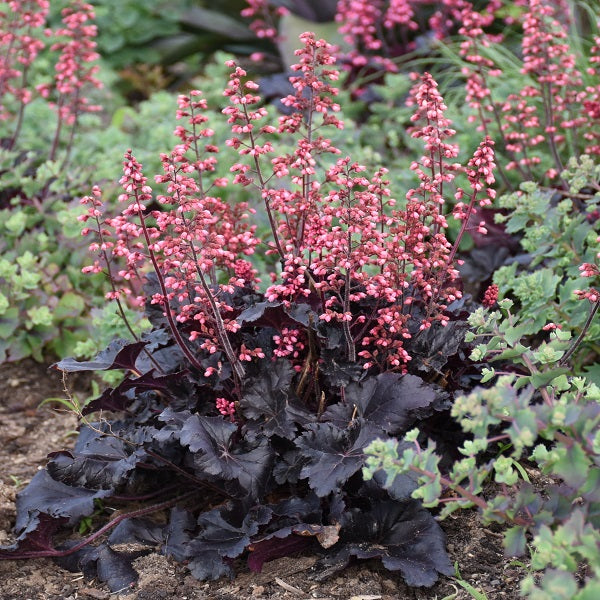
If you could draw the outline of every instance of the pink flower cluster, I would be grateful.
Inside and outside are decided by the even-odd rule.
[[[100,106],[90,104],[83,92],[86,85],[98,88],[103,86],[95,76],[98,70],[98,65],[89,65],[100,57],[95,50],[96,46],[95,38],[97,34],[96,26],[89,22],[95,18],[93,6],[80,0],[76,0],[70,5],[62,10],[62,21],[64,26],[56,31],[56,35],[64,37],[65,41],[59,41],[52,45],[51,49],[60,53],[55,69],[56,73],[53,84],[43,84],[38,86],[38,90],[43,97],[49,97],[55,87],[58,97],[55,105],[59,116],[59,122],[63,122],[68,125],[73,125],[80,114],[87,112],[93,112],[101,110]]]
[[[525,8],[520,21],[523,31],[521,73],[528,78],[522,89],[500,97],[498,88],[491,82],[502,73],[486,51],[498,38],[484,31],[492,23],[491,19],[467,6],[461,12],[462,27],[459,32],[463,37],[461,53],[465,61],[463,72],[466,78],[468,104],[477,112],[471,119],[480,123],[479,128],[488,135],[496,137],[509,158],[506,170],[517,170],[524,179],[536,179],[535,169],[545,155],[552,156],[551,164],[545,164],[545,174],[550,180],[559,178],[562,171],[564,157],[572,153],[572,139],[577,146],[580,140],[587,140],[588,145],[582,150],[590,154],[600,154],[596,125],[599,113],[596,109],[600,104],[600,86],[585,86],[567,39],[568,35],[569,12],[566,3],[546,0],[526,0],[518,3]],[[593,47],[589,74],[596,74],[595,64],[599,62],[599,44]],[[501,173],[507,186],[512,187],[505,175]],[[545,148],[543,153],[538,151],[541,146]]]
[[[235,419],[235,403],[229,401],[225,398],[220,397],[215,400],[215,405],[219,413],[224,416],[228,416],[233,423]]]
[[[6,4],[6,10],[0,12],[0,121],[5,121],[18,113],[19,122],[23,117],[24,106],[31,101],[32,95],[28,85],[28,75],[30,67],[44,46],[40,38],[41,29],[45,24],[49,8],[49,0],[12,0]]]
[[[410,358],[403,345],[415,330],[428,328],[436,321],[447,324],[446,305],[461,296],[455,284],[458,274],[453,263],[456,250],[445,237],[444,202],[457,171],[465,174],[470,186],[469,198],[454,214],[462,221],[461,236],[478,208],[491,203],[494,165],[493,143],[486,137],[465,169],[454,162],[459,149],[448,140],[454,134],[435,80],[427,73],[415,83],[409,101],[415,108],[411,136],[424,141],[424,156],[412,166],[419,178],[419,186],[406,194],[406,205],[397,209],[383,167],[369,176],[365,168],[340,152],[323,133],[324,127],[343,128],[338,116],[335,61],[331,45],[305,32],[291,81],[296,91],[282,100],[292,110],[272,125],[257,93],[258,87],[234,61],[228,62],[231,72],[224,95],[230,100],[223,112],[232,130],[226,144],[237,151],[240,160],[231,166],[232,185],[254,190],[261,200],[271,228],[272,240],[266,248],[279,257],[280,273],[271,273],[272,283],[265,293],[266,299],[290,305],[309,301],[321,320],[342,330],[349,361],[361,360],[365,368],[404,371]],[[117,274],[127,282],[140,277],[149,261],[157,275],[160,288],[149,301],[162,306],[174,336],[184,329],[190,338],[178,341],[193,365],[198,366],[189,342],[197,342],[206,353],[224,352],[239,379],[244,375],[243,363],[266,355],[236,335],[240,327],[230,299],[240,288],[253,288],[257,275],[248,259],[259,243],[249,219],[253,211],[243,203],[231,204],[215,192],[234,194],[227,181],[214,175],[219,149],[206,115],[207,105],[199,91],[180,97],[177,118],[184,122],[174,130],[180,141],[169,155],[162,155],[164,173],[155,179],[166,191],[155,196],[131,151],[125,157],[120,200],[127,205],[118,218],[103,218],[97,199],[89,199],[90,213],[84,219],[95,218],[98,240],[91,248],[99,252],[109,251],[126,264]],[[312,343],[309,331],[287,326],[273,336],[274,356],[290,358],[300,370]],[[295,139],[295,148],[285,155],[275,151],[280,134]],[[162,210],[148,211],[153,198],[164,206]]]
[[[590,286],[587,290],[575,290],[574,293],[582,300],[586,299],[593,303],[600,302],[600,291]],[[600,270],[597,265],[590,263],[583,263],[579,268],[582,276],[588,278],[595,278],[600,276]]]
[[[99,67],[90,64],[100,56],[95,52],[96,27],[89,22],[95,17],[92,6],[80,0],[74,0],[62,12],[62,26],[56,30],[44,29],[43,34],[48,37],[56,37],[61,39],[51,45],[50,50],[58,53],[54,82],[37,86],[37,92],[44,98],[53,99],[50,103],[58,111],[58,119],[48,157],[51,161],[55,159],[64,125],[71,126],[71,141],[79,114],[101,110],[100,106],[90,104],[86,96],[86,87],[102,87],[95,75]],[[13,148],[19,136],[24,120],[25,110],[33,96],[29,81],[29,75],[34,61],[44,47],[41,37],[51,4],[46,0],[11,0],[7,4],[7,11],[0,11],[0,120],[15,119],[13,135],[4,142],[5,147]],[[63,163],[64,169],[69,153],[68,148]]]
[[[278,35],[275,23],[275,18],[280,17],[288,13],[287,9],[282,6],[272,7],[268,0],[246,0],[248,7],[241,10],[241,16],[252,20],[250,26],[251,30],[256,34],[258,38],[277,39]]]
[[[393,57],[415,49],[414,32],[425,28],[441,40],[456,30],[461,22],[461,11],[467,6],[472,7],[471,3],[461,0],[441,0],[437,2],[430,0],[338,0],[335,19],[339,25],[339,30],[351,50],[341,57],[343,63],[353,68],[373,67],[393,72],[398,71]],[[278,39],[277,18],[288,11],[269,0],[246,0],[248,7],[241,11],[241,16],[252,19],[250,27],[261,38]],[[490,0],[487,4],[485,12],[487,18],[493,21],[493,14],[502,4],[501,0]]]
[[[162,155],[163,174],[155,176],[156,182],[166,187],[166,193],[157,195],[157,200],[164,208],[147,213],[147,204],[153,197],[142,168],[129,150],[125,156],[123,175],[120,181],[124,191],[118,199],[126,205],[119,217],[106,219],[94,230],[113,255],[124,260],[126,266],[117,273],[124,280],[139,279],[141,270],[149,260],[158,277],[160,289],[149,301],[163,307],[173,334],[178,335],[177,323],[187,325],[190,341],[200,340],[200,348],[210,353],[225,349],[228,358],[240,376],[244,373],[240,361],[257,354],[244,348],[238,356],[230,345],[228,335],[240,329],[238,323],[227,315],[233,310],[221,297],[239,287],[251,287],[257,282],[256,271],[250,262],[240,257],[251,255],[259,242],[254,234],[255,227],[247,222],[252,210],[243,203],[229,205],[213,193],[227,184],[226,180],[214,176],[218,147],[211,142],[214,132],[206,126],[206,102],[198,90],[187,96],[179,95],[177,118],[186,122],[176,128],[175,134],[180,140],[171,153]],[[219,283],[220,273],[228,273],[228,283]],[[189,351],[187,344],[181,339],[181,344]]]
[[[492,283],[486,290],[482,302],[483,306],[488,307],[492,307],[496,303],[498,298],[499,290],[498,286]],[[547,325],[544,329],[546,330]]]

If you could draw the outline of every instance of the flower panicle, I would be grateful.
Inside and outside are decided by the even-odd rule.
[[[0,12],[0,121],[5,121],[17,116],[11,102],[11,98],[16,101],[17,111],[21,114],[26,105],[30,103],[33,96],[28,83],[28,73],[31,66],[45,45],[42,39],[42,29],[45,25],[50,5],[49,0],[13,0],[7,3],[7,10]]]

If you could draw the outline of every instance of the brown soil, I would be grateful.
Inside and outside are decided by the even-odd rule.
[[[452,578],[443,578],[431,589],[413,589],[406,587],[399,575],[386,571],[378,563],[369,561],[354,565],[339,575],[320,582],[315,566],[316,557],[304,556],[285,558],[268,563],[259,575],[240,568],[234,581],[200,582],[191,577],[184,566],[157,554],[151,554],[137,560],[134,564],[140,574],[139,582],[132,592],[118,597],[124,600],[190,600],[194,599],[239,600],[252,599],[343,600],[466,600],[474,598]],[[47,397],[64,397],[61,375],[31,361],[0,365],[0,489],[0,544],[10,543],[15,514],[14,503],[16,494],[44,464],[48,452],[71,447],[78,420],[71,414],[51,409],[48,405],[36,408]],[[513,600],[519,597],[518,590],[524,571],[502,556],[501,534],[481,527],[474,512],[465,512],[442,523],[448,539],[448,549],[453,561],[457,561],[463,579],[492,600]],[[82,575],[62,570],[50,560],[0,561],[0,600],[108,600],[111,596],[106,586],[93,581],[85,581]],[[69,382],[74,389],[85,387],[84,379]]]

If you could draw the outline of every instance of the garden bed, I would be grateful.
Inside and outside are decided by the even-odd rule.
[[[358,598],[375,600],[452,598],[458,600],[473,598],[450,578],[444,578],[431,589],[406,588],[399,576],[389,572],[373,561],[354,565],[341,575],[319,581],[324,574],[313,569],[317,556],[287,557],[267,563],[261,574],[252,573],[243,567],[234,581],[223,579],[208,584],[194,579],[181,564],[154,553],[137,559],[134,566],[140,574],[139,582],[131,594],[122,596],[123,600],[176,600],[201,598],[241,600],[245,598]],[[32,361],[0,365],[0,376],[4,382],[0,395],[0,459],[5,466],[0,477],[0,543],[5,544],[9,541],[15,514],[14,503],[16,494],[45,462],[47,451],[70,448],[76,438],[69,434],[77,428],[76,418],[71,414],[54,410],[47,406],[36,408],[45,398],[64,396],[60,374]],[[466,511],[442,523],[448,537],[448,549],[452,561],[458,561],[461,574],[465,580],[494,599],[509,600],[518,598],[518,587],[524,571],[502,556],[501,534],[481,527],[474,512]],[[0,561],[1,600],[50,600],[107,599],[111,596],[107,587],[94,581],[85,581],[81,574],[64,571],[50,560]],[[85,379],[71,382],[80,393],[85,393]]]

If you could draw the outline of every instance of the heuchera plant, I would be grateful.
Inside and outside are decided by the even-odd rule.
[[[99,107],[91,102],[88,95],[91,89],[101,87],[96,77],[95,26],[91,22],[94,16],[92,6],[80,1],[71,2],[62,12],[62,25],[54,30],[45,28],[50,4],[44,0],[23,0],[0,4],[0,120],[3,126],[0,143],[0,361],[17,360],[30,355],[39,360],[50,351],[58,355],[73,348],[88,332],[82,317],[90,309],[90,294],[103,287],[103,282],[90,280],[75,291],[76,282],[82,282],[80,254],[84,249],[71,225],[74,206],[68,206],[73,194],[80,195],[83,188],[80,173],[68,168],[76,130],[84,113],[99,111]],[[56,109],[56,122],[48,116],[47,130],[34,150],[26,140],[39,103]],[[33,86],[40,79],[38,58],[56,60],[53,81]],[[44,37],[51,37],[52,41],[44,56],[39,53],[45,48]],[[35,100],[38,105],[35,110],[31,105]]]
[[[581,154],[596,155],[600,152],[597,129],[599,98],[599,89],[596,81],[600,47],[598,38],[590,48],[588,63],[578,66],[578,51],[571,46],[569,39],[569,22],[572,12],[567,3],[529,0],[518,21],[522,30],[519,56],[509,57],[497,51],[498,35],[486,32],[493,21],[467,7],[462,10],[460,20],[462,71],[466,85],[466,100],[473,112],[469,120],[478,123],[478,128],[497,141],[499,151],[509,158],[500,175],[507,189],[515,189],[514,181],[535,181],[541,183],[544,177],[556,188],[568,193],[568,187],[561,175],[568,160]],[[520,79],[521,88],[507,92],[505,82],[507,71],[513,72],[518,69],[514,75]],[[508,174],[511,170],[519,174],[515,180]]]
[[[495,12],[502,7],[502,0],[495,0],[473,3],[462,0],[443,0],[435,2],[428,0],[338,0],[335,12],[335,21],[339,25],[338,29],[349,49],[340,55],[345,67],[356,71],[360,70],[398,72],[398,59],[402,60],[404,55],[427,46],[434,40],[447,38],[459,29],[463,10],[475,11],[474,4],[479,4],[480,16],[488,25],[495,21]],[[252,19],[250,27],[260,39],[280,39],[278,20],[289,12],[287,8],[271,0],[245,0],[248,6],[241,11],[241,16]],[[292,2],[288,7],[293,10],[296,6]]]
[[[17,542],[2,551],[2,558],[54,556],[65,565],[105,579],[114,591],[136,580],[127,558],[113,546],[132,539],[187,563],[194,576],[209,579],[232,573],[232,559],[246,554],[250,568],[259,570],[264,562],[308,547],[323,552],[328,574],[357,558],[380,558],[388,569],[400,571],[409,585],[432,586],[440,573],[452,574],[441,530],[430,513],[410,497],[416,481],[409,476],[385,492],[381,480],[362,482],[363,449],[377,437],[399,436],[419,422],[436,438],[447,425],[445,415],[461,373],[448,367],[461,361],[467,312],[455,266],[458,244],[474,215],[493,198],[494,143],[486,137],[465,168],[453,162],[458,153],[435,80],[425,73],[410,91],[414,111],[412,135],[424,141],[424,155],[412,165],[420,183],[397,206],[381,168],[371,176],[325,137],[326,127],[344,127],[337,114],[333,48],[306,32],[291,81],[296,93],[282,100],[292,110],[271,125],[254,83],[233,60],[225,94],[231,104],[223,111],[233,134],[224,142],[239,151],[239,161],[231,165],[232,182],[213,175],[219,151],[201,92],[179,97],[177,143],[171,153],[162,155],[163,172],[155,178],[163,191],[156,195],[131,150],[124,155],[121,202],[125,205],[119,216],[106,216],[98,187],[82,201],[86,207],[84,234],[96,236],[91,248],[99,257],[86,271],[107,271],[113,287],[107,296],[123,308],[127,302],[143,303],[155,329],[132,342],[116,341],[90,363],[66,359],[55,365],[63,371],[123,369],[126,377],[83,408],[84,426],[74,450],[52,453],[47,469],[39,472],[18,498]],[[53,534],[95,511],[99,499],[105,507],[154,499],[153,503],[112,520],[88,538],[55,547]],[[461,223],[460,234],[452,246],[445,237],[448,189],[458,197],[452,213]],[[259,250],[272,254],[276,262],[269,281],[261,282],[251,258]],[[261,208],[229,202],[240,186],[254,191]],[[297,140],[293,152],[282,155],[275,150],[281,135]],[[264,217],[271,239],[259,241],[253,219]],[[172,509],[166,523],[147,521],[146,514]],[[89,421],[87,415],[109,410],[120,415],[110,420]],[[457,173],[464,173],[468,189],[450,188]],[[96,547],[89,544],[111,530],[109,538]]]

